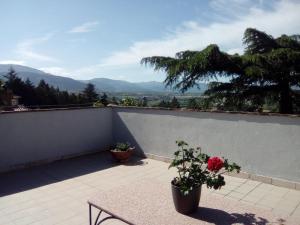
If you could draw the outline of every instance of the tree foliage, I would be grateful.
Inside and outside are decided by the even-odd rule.
[[[5,91],[4,87],[4,83],[0,78],[0,105],[4,104],[3,103],[2,96],[3,96]]]
[[[115,96],[113,96],[111,100],[111,104],[118,105],[119,105],[119,102]]]
[[[157,105],[155,105],[156,107],[167,108],[180,108],[181,106],[177,98],[175,96],[170,100],[164,99],[160,101]]]
[[[201,81],[209,81],[213,79],[217,80],[220,77],[225,77],[229,82],[213,82],[205,93],[215,99],[223,99],[225,105],[232,104],[235,109],[240,110],[247,109],[247,105],[252,105],[257,108],[262,107],[266,99],[272,99],[279,104],[279,112],[284,113],[293,113],[295,101],[295,87],[300,87],[300,40],[299,35],[295,35],[289,36],[285,35],[275,38],[261,31],[251,28],[245,30],[243,41],[246,47],[243,55],[236,54],[232,55],[221,51],[217,45],[213,44],[208,46],[201,51],[185,51],[177,53],[174,58],[170,57],[155,56],[143,58],[140,63],[153,66],[155,70],[161,70],[167,73],[165,81],[166,86],[173,86],[183,92],[194,86]]]
[[[107,106],[109,104],[108,99],[108,95],[107,97],[106,93],[103,93],[100,98],[100,102],[105,106]]]
[[[147,107],[148,105],[148,101],[147,97],[144,96],[144,98],[143,96],[139,103],[141,107]]]
[[[188,100],[187,108],[192,109],[198,109],[199,107],[197,100],[194,98],[192,98]]]
[[[125,98],[121,100],[121,105],[126,106],[138,106],[138,102],[135,98],[129,97],[125,97]]]
[[[180,104],[175,96],[174,96],[171,101],[170,103],[170,107],[173,108],[180,108]]]
[[[92,102],[97,101],[98,97],[98,94],[96,93],[95,86],[92,84],[90,83],[89,82],[83,92],[84,95],[87,100],[87,101]]]

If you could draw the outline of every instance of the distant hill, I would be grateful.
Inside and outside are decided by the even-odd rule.
[[[142,82],[136,83],[137,85],[147,89],[150,89],[155,92],[163,92],[167,91],[170,92],[175,92],[174,90],[170,88],[166,88],[164,84],[161,82],[153,81],[149,81],[151,82]],[[199,83],[199,88],[195,87],[192,88],[187,91],[187,93],[203,93],[206,89],[207,91],[207,84],[203,83]],[[178,92],[177,90],[176,92]]]
[[[49,84],[62,90],[66,90],[72,92],[78,92],[82,91],[85,87],[87,83],[93,83],[99,92],[117,92],[138,93],[161,92],[174,92],[171,88],[166,88],[162,82],[153,81],[147,82],[140,82],[136,83],[120,80],[114,80],[106,78],[96,78],[89,80],[77,80],[70,78],[49,74],[37,69],[25,66],[8,64],[0,64],[0,77],[6,74],[11,66],[22,80],[30,79],[36,86],[42,78]],[[207,89],[207,85],[203,83],[200,84],[200,89],[196,88],[193,88],[188,91],[188,93],[202,93]]]
[[[36,85],[44,78],[45,82],[55,87],[57,87],[61,90],[66,90],[71,92],[75,92],[82,91],[85,87],[87,85],[82,82],[70,78],[59,76],[53,75],[33,68],[19,65],[1,64],[0,65],[0,77],[8,73],[9,68],[11,67],[16,71],[18,75],[22,80],[26,80],[27,78],[35,85]]]
[[[91,83],[95,85],[95,87],[101,91],[106,92],[141,92],[150,91],[150,90],[140,87],[135,83],[133,83],[121,80],[114,80],[106,78],[94,78],[94,79],[82,81],[86,83]]]
[[[165,85],[161,82],[154,81],[144,82],[136,82],[136,83],[120,80],[114,80],[106,78],[94,78],[94,79],[82,81],[82,82],[89,83],[87,82],[94,84],[100,91],[109,92],[129,92],[127,93],[133,92],[137,93],[162,92],[179,92],[165,87]],[[200,93],[204,92],[207,88],[207,84],[202,83],[199,85],[200,89],[196,88],[192,88],[186,93]]]

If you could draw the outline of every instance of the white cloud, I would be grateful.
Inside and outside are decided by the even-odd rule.
[[[162,56],[174,56],[175,52],[186,50],[199,50],[212,43],[217,44],[224,50],[233,53],[237,52],[240,53],[243,48],[242,41],[243,34],[246,28],[251,27],[265,31],[269,34],[276,36],[283,34],[294,34],[300,30],[300,2],[283,0],[274,4],[272,12],[265,10],[259,7],[260,4],[255,4],[252,8],[248,5],[250,1],[244,0],[244,7],[248,7],[247,13],[239,14],[239,19],[232,20],[228,22],[216,22],[206,26],[201,25],[194,21],[189,21],[184,23],[173,32],[162,38],[153,40],[136,42],[127,49],[122,51],[115,52],[105,59],[101,61],[101,66],[116,65],[120,65],[137,64],[143,57],[159,55]],[[241,8],[243,4],[238,3],[238,7]],[[231,3],[240,1],[234,0],[230,0]],[[219,5],[225,1],[219,1]]]
[[[68,31],[68,33],[84,33],[93,31],[99,23],[98,21],[90,21],[92,22],[87,22],[75,27]]]
[[[231,54],[236,53],[242,54],[244,47],[242,43],[243,33],[247,27],[252,27],[264,31],[276,37],[282,34],[294,34],[300,31],[300,2],[284,0],[276,2],[268,10],[261,6],[263,1],[256,0],[254,4],[250,4],[250,0],[244,0],[240,1],[236,0],[214,0],[214,12],[217,16],[222,14],[222,18],[216,17],[219,20],[206,25],[203,21],[187,21],[183,23],[174,30],[170,31],[159,39],[140,41],[134,43],[126,49],[112,53],[109,57],[101,59],[98,64],[69,69],[58,66],[40,68],[43,70],[52,74],[66,76],[78,79],[88,79],[96,77],[105,77],[115,79],[125,79],[131,81],[163,80],[165,76],[163,73],[155,73],[151,67],[145,67],[138,64],[143,57],[158,55],[167,56],[173,56],[176,52],[189,49],[192,50],[201,50],[209,44],[218,44],[222,50],[226,51]],[[43,37],[40,41],[36,40],[25,45],[32,52],[36,53],[33,48],[34,46],[50,39],[51,37]],[[72,29],[74,33],[79,32],[87,32],[92,29],[81,27],[84,25]],[[223,18],[226,14],[235,13],[235,15],[225,20]],[[227,7],[221,14],[222,8]]]
[[[72,77],[76,79],[90,79],[100,77],[108,78],[113,79],[121,79],[133,82],[158,80],[161,81],[166,77],[163,73],[153,71],[153,68],[146,68],[138,64],[138,65],[131,64],[126,65],[104,66],[101,64],[95,64],[97,65],[92,65],[80,68],[74,69],[72,73]]]
[[[12,64],[25,65],[26,64],[25,61],[19,60],[2,60],[1,59],[0,64]]]
[[[134,65],[130,65],[108,66],[104,66],[100,64],[93,65],[77,68],[64,68],[59,66],[49,67],[42,67],[38,69],[51,74],[61,76],[69,77],[75,79],[82,80],[86,80],[99,77],[114,79],[121,79],[133,82],[141,81],[158,80],[162,81],[165,76],[161,73],[155,72],[150,68],[145,68],[139,65],[138,66]]]
[[[56,62],[57,60],[45,54],[37,52],[34,48],[37,45],[43,44],[52,38],[54,34],[52,33],[51,33],[44,36],[36,38],[28,39],[21,42],[17,45],[17,51],[16,49],[17,55],[18,53],[20,57],[25,59],[50,62]]]

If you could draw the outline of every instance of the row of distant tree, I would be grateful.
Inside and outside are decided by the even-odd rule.
[[[180,108],[181,106],[177,98],[175,97],[173,97],[171,101],[165,100],[160,101],[158,105],[157,105],[158,107],[167,108]]]
[[[126,97],[120,100],[115,97],[110,98],[104,93],[101,95],[98,94],[93,84],[88,83],[83,91],[79,93],[71,93],[67,91],[62,91],[48,84],[42,79],[37,86],[34,86],[32,82],[28,79],[24,81],[18,77],[16,72],[11,68],[5,76],[5,82],[0,80],[0,105],[9,105],[8,99],[15,95],[20,97],[19,103],[29,107],[73,106],[83,105],[84,106],[89,106],[93,105],[98,106],[105,106],[110,104],[129,106],[147,107],[149,104],[147,97],[138,98]],[[221,110],[229,110],[233,111],[237,110],[250,111],[261,111],[263,109],[258,101],[256,105],[253,101],[244,102],[237,109],[236,105],[238,99],[233,99],[235,102],[231,104],[228,100],[211,98],[203,96],[199,98],[190,98],[184,103],[175,97],[169,100],[163,99],[154,105],[150,103],[153,107],[172,108],[178,108],[185,107],[191,109],[209,110],[213,108]],[[278,111],[278,104],[274,103],[271,98],[263,107],[266,108],[270,111]]]
[[[155,104],[149,104],[147,97],[138,98],[128,97],[125,98],[118,102],[114,102],[114,104],[119,104],[125,106],[133,106],[142,107],[146,107],[150,105],[153,107],[172,108],[181,108],[180,102],[178,100],[175,96],[170,100],[168,100],[164,99]]]
[[[57,105],[69,105],[88,104],[92,104],[97,101],[104,105],[108,105],[107,96],[105,93],[101,96],[98,95],[93,84],[87,84],[86,88],[80,93],[70,93],[66,91],[62,91],[48,84],[42,79],[37,86],[34,86],[32,82],[28,79],[25,81],[18,77],[16,73],[12,67],[5,76],[5,81],[1,81],[0,86],[0,105],[9,105],[9,99],[13,96],[20,96],[19,103],[28,106],[34,106]]]
[[[93,84],[88,83],[83,91],[79,93],[71,93],[67,91],[63,91],[48,84],[42,79],[36,87],[28,78],[24,81],[20,78],[14,69],[10,68],[9,72],[4,76],[6,81],[0,80],[0,106],[10,105],[10,101],[13,96],[19,96],[19,103],[27,107],[40,107],[63,106],[74,106],[83,105],[106,106],[111,103],[111,104],[128,106],[148,107],[148,101],[147,97],[138,98],[128,97],[119,100],[115,97],[110,98],[104,93],[101,95],[98,94]],[[180,104],[176,97],[173,97],[170,101],[166,100],[162,100],[155,106],[159,107],[174,108],[180,108]]]

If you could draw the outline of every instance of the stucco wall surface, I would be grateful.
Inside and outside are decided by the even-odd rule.
[[[39,112],[27,112],[0,114],[0,169],[4,170],[21,165],[45,160],[48,161],[59,159],[64,157],[96,151],[107,150],[112,142],[112,118],[111,108],[92,108],[88,109],[68,110],[41,111]]]
[[[206,112],[193,112],[143,109],[117,108],[113,108],[113,142],[129,140],[142,153],[148,153],[160,156],[171,157],[176,149],[175,140],[185,140],[192,146],[201,146],[203,151],[211,155],[222,156],[241,165],[243,170],[249,173],[295,181],[300,181],[300,117],[272,116],[267,116],[243,114],[218,113]]]

